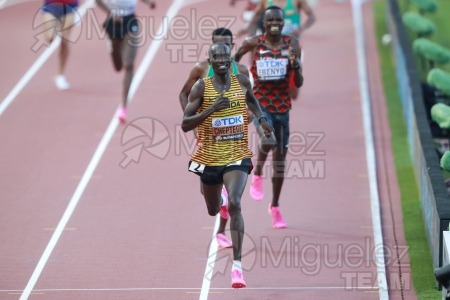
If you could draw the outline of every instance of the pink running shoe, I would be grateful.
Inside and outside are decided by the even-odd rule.
[[[273,215],[272,216],[272,227],[276,229],[286,228],[287,226],[287,225],[281,214],[279,207],[272,207],[270,204],[269,209],[269,214]]]
[[[250,195],[254,200],[258,201],[262,200],[264,196],[263,187],[263,180],[262,176],[254,175],[252,176],[252,180],[250,188]]]
[[[232,281],[232,288],[245,288],[246,286],[246,284],[243,278],[242,272],[243,271],[235,269],[237,270],[232,271],[231,275]]]
[[[228,195],[226,190],[224,186],[222,189],[221,195],[222,197],[222,201],[226,203],[225,204],[221,206],[219,213],[221,217],[221,218],[225,219],[229,219],[230,217],[228,210]]]
[[[232,241],[231,241],[227,238],[225,234],[221,233],[218,233],[216,236],[216,240],[220,247],[225,248],[231,248],[232,246]]]
[[[118,117],[121,123],[125,123],[126,121],[127,111],[125,107],[121,107],[118,113]]]

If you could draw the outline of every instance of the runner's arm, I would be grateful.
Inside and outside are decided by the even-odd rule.
[[[254,95],[252,89],[250,81],[248,78],[239,74],[238,79],[245,93],[246,99],[246,103],[248,107],[259,121],[259,125],[263,128],[265,136],[267,137],[271,137],[271,133],[275,130],[267,123],[267,119],[263,116],[261,108],[258,101]]]
[[[258,101],[254,95],[252,89],[251,84],[249,79],[241,74],[240,73],[237,77],[245,94],[246,99],[246,103],[248,107],[254,115],[255,117],[259,119],[262,115],[261,107],[260,106]]]
[[[234,58],[235,61],[239,62],[242,57],[248,52],[251,52],[256,46],[256,41],[257,41],[256,37],[249,37],[247,38],[246,38],[241,46],[240,46],[235,55]]]
[[[245,76],[250,79],[250,75],[247,66],[240,64],[238,64],[238,67],[239,73]],[[248,121],[251,122],[252,122],[253,118],[254,118],[253,114],[249,109],[247,106],[246,111],[247,109]]]
[[[238,31],[237,37],[240,37],[248,33],[249,33],[252,28],[256,27],[259,19],[262,15],[263,14],[265,9],[266,9],[266,0],[261,0],[257,5],[255,9],[254,8],[254,13],[251,20],[250,21],[247,26],[247,27]]]
[[[249,71],[247,67],[247,66],[240,64],[238,64],[238,69],[239,73],[247,77],[248,79],[249,77]]]
[[[305,30],[309,28],[315,23],[316,19],[316,18],[315,14],[313,10],[306,0],[297,0],[297,8],[300,14],[302,11],[306,15],[306,19],[304,23],[302,24],[298,30],[298,35],[296,36],[300,36]]]
[[[188,97],[191,91],[191,89],[198,79],[202,77],[203,73],[203,69],[201,67],[200,63],[197,63],[193,68],[190,73],[188,78],[183,87],[179,95],[179,99],[181,106],[183,110],[185,109],[188,102]]]
[[[304,79],[302,73],[302,66],[300,61],[301,51],[298,40],[294,38],[291,38],[290,46],[290,50],[289,57],[290,55],[289,63],[292,71],[294,75],[294,83],[297,88],[299,88],[303,85],[303,81]]]

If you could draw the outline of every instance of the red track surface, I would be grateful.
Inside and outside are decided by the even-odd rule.
[[[212,28],[229,25],[227,20],[241,12],[244,2],[232,9],[223,1],[209,0],[184,6],[176,18],[189,20],[190,34],[181,38],[181,33],[172,31],[163,42],[137,90],[129,109],[131,123],[154,119],[164,125],[154,134],[169,135],[167,155],[162,159],[155,157],[164,152],[164,147],[142,152],[138,162],[121,167],[125,151],[139,142],[152,143],[149,139],[138,138],[122,146],[122,134],[131,127],[118,127],[36,283],[29,299],[199,299],[215,219],[208,216],[199,189],[198,177],[187,172],[188,150],[180,141],[179,126],[182,114],[178,102],[178,92],[194,62],[203,58]],[[271,187],[269,178],[265,179],[266,197],[262,203],[256,203],[245,193],[241,203],[246,226],[244,267],[248,289],[230,290],[230,249],[219,251],[208,299],[379,299],[376,268],[373,258],[374,246],[368,180],[351,8],[348,2],[321,1],[316,8],[318,22],[304,35],[302,43],[305,49],[305,85],[291,115],[291,129],[293,136],[305,138],[308,153],[295,146],[288,158],[292,177],[285,181],[281,203],[288,226],[286,230],[272,230],[267,209]],[[0,299],[19,299],[71,199],[119,103],[123,73],[114,74],[104,40],[95,35],[90,39],[84,28],[79,40],[73,45],[67,73],[73,88],[62,93],[53,86],[52,77],[56,70],[56,54],[48,60],[0,117],[0,240]],[[384,236],[388,255],[386,260],[391,299],[401,299],[398,277],[399,268],[393,261],[395,245],[393,227],[398,246],[405,247],[395,174],[393,170],[375,49],[370,10],[365,9],[365,18],[372,98],[377,100],[374,109]],[[10,46],[3,47],[0,99],[4,98],[40,54],[30,50],[35,40],[31,21],[39,8],[39,3],[31,2],[0,9],[0,26]],[[160,0],[156,12],[139,5],[138,14],[160,22],[171,4]],[[410,280],[408,256],[401,255],[405,299],[416,298]],[[308,178],[305,167],[306,161],[324,166],[323,178]],[[147,35],[137,58],[138,66],[152,41]],[[176,58],[170,50],[183,46],[185,56]],[[236,17],[231,28],[235,33],[243,24]],[[105,15],[95,8],[97,19],[101,24]],[[206,29],[206,16],[215,22]],[[202,50],[195,56],[195,46]],[[191,142],[192,133],[186,136]]]

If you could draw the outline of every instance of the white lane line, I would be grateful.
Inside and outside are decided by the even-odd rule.
[[[365,50],[364,29],[362,14],[362,5],[365,0],[352,0],[352,9],[356,42],[356,47],[360,89],[365,138],[366,156],[369,178],[371,206],[372,219],[374,238],[374,243],[377,251],[375,251],[375,260],[377,268],[377,278],[379,289],[379,298],[382,300],[388,300],[389,298],[386,275],[386,271],[383,238],[380,211],[380,201],[378,192],[376,160],[373,131],[373,125],[368,80]]]
[[[34,289],[32,293],[40,293],[63,292],[93,292],[136,291],[195,291],[200,292],[200,288],[186,287],[187,288],[177,287],[172,288],[166,287],[149,287],[147,288],[143,287],[141,288],[90,288],[82,289],[84,288],[72,289],[69,288],[65,289]],[[279,287],[281,286],[273,287],[268,286],[266,287],[247,287],[241,291],[255,290],[266,291],[275,290],[321,290],[343,290],[347,291],[352,292],[356,290],[361,291],[373,291],[378,289],[378,287],[364,286],[357,287],[345,286],[295,286]],[[231,288],[210,288],[210,292],[211,291],[236,290],[230,287]],[[0,290],[0,292],[7,293],[17,293],[22,291],[20,290]]]
[[[215,234],[218,229],[220,221],[220,217],[221,216],[217,215],[213,231],[209,250],[208,254],[208,258],[206,264],[205,271],[203,276],[203,280],[199,300],[205,300],[208,298],[208,294],[210,290],[210,286],[212,278],[211,274],[214,274],[214,267],[217,254],[218,250],[218,244],[215,238]]]
[[[38,263],[19,300],[24,300],[28,298],[41,274],[50,256],[63,232],[79,201],[103,155],[118,126],[119,122],[115,115],[111,121],[96,150],[64,213],[57,226]],[[129,103],[131,102],[136,91],[146,71],[153,60],[163,40],[153,41],[150,47],[147,51],[143,60],[133,80],[129,94]],[[182,6],[183,0],[175,0],[165,15],[169,20],[173,18]],[[167,33],[168,27],[161,24],[158,32],[164,31],[164,35]]]
[[[14,100],[17,96],[34,76],[48,59],[55,51],[59,47],[61,40],[58,35],[48,48],[46,48],[37,60],[33,64],[23,76],[9,93],[0,104],[0,117],[7,108]],[[88,9],[94,5],[94,0],[89,0],[80,7],[78,11],[80,18],[82,18]]]
[[[58,47],[61,41],[59,35],[52,43],[49,47],[45,49],[41,55],[33,64],[24,75],[0,104],[0,117],[6,109],[13,101],[16,97],[28,83],[31,79]]]

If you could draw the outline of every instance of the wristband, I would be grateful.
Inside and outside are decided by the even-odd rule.
[[[267,123],[267,118],[264,116],[262,116],[258,118],[258,122],[261,123],[261,119],[264,119]]]

